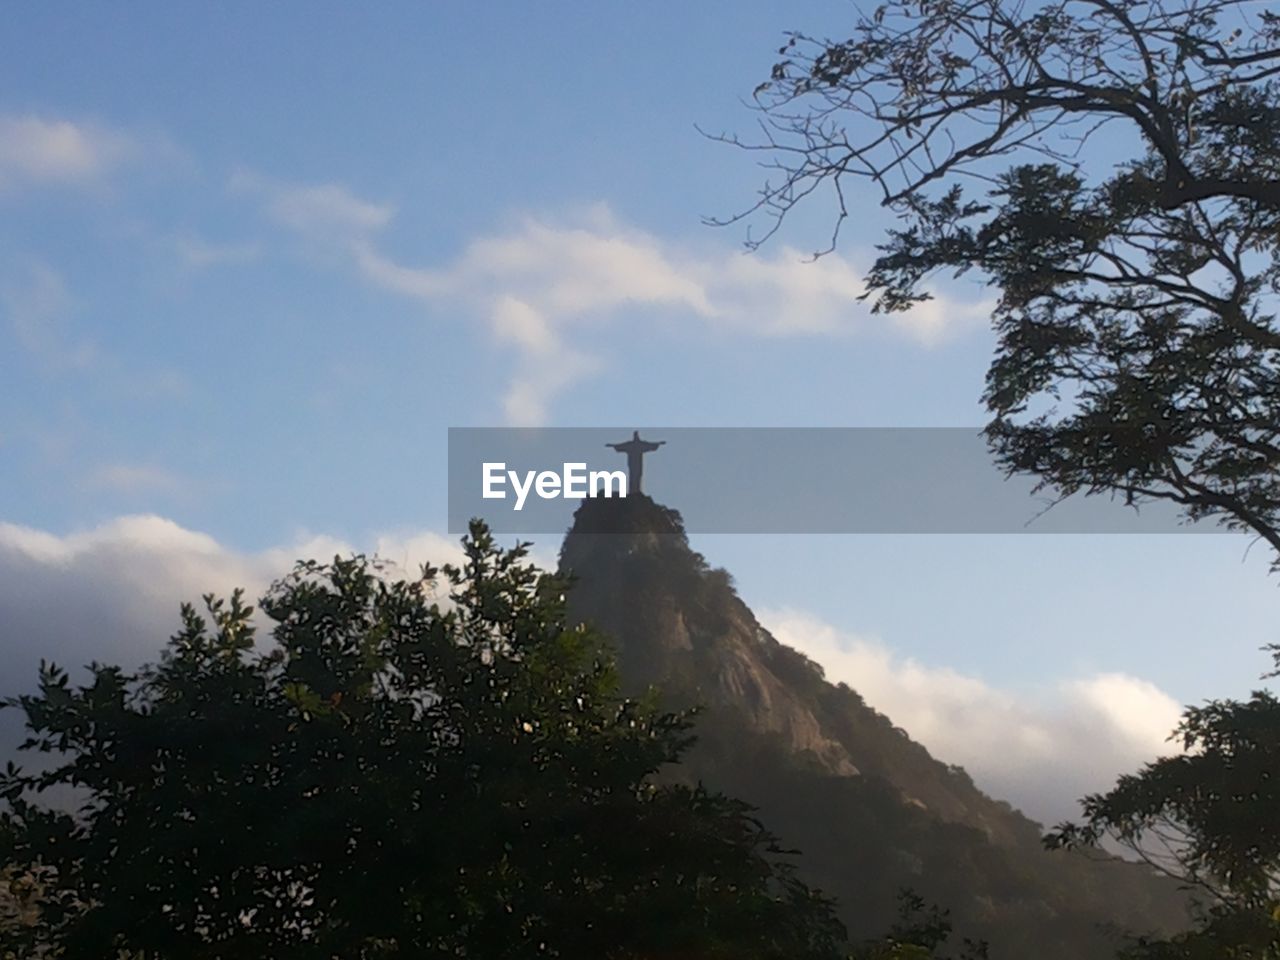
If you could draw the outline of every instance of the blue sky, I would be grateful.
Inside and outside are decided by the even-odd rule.
[[[554,425],[963,426],[982,422],[978,398],[993,339],[984,324],[990,293],[968,280],[941,289],[938,303],[907,318],[871,317],[855,296],[885,217],[861,197],[838,253],[808,265],[803,254],[825,244],[830,208],[805,207],[760,254],[742,252],[743,229],[701,225],[748,205],[762,178],[751,157],[701,136],[695,128],[749,134],[756,119],[741,101],[767,73],[785,29],[841,34],[851,9],[841,2],[636,4],[33,4],[9,9],[0,70],[0,472],[0,548],[12,588],[0,597],[0,637],[14,666],[50,651],[109,659],[150,649],[103,630],[98,640],[58,646],[67,631],[168,623],[179,598],[242,580],[258,582],[304,549],[384,547],[407,558],[444,545],[446,428],[535,422]],[[1154,750],[1179,703],[1247,691],[1263,667],[1277,595],[1262,550],[1232,537],[724,537],[700,537],[695,545],[733,572],[744,595],[779,630],[943,755],[976,766],[980,781],[1049,813],[1059,810],[1037,786],[1074,737],[1111,738],[1103,763],[1082,762],[1061,789],[1095,786]],[[82,616],[42,626],[32,597],[96,596]],[[1023,753],[999,741],[1012,728],[1025,740]],[[103,618],[102,604],[139,604]]]

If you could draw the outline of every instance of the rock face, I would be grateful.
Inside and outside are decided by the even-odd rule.
[[[673,777],[702,782],[755,804],[765,825],[799,850],[800,873],[838,900],[853,937],[883,934],[893,919],[898,890],[909,888],[951,911],[960,934],[988,940],[993,959],[1112,957],[1121,930],[1139,933],[1175,929],[1185,922],[1185,904],[1173,884],[1132,863],[1043,851],[1039,824],[978,790],[962,769],[941,763],[846,686],[827,683],[819,666],[771,637],[733,590],[729,574],[709,567],[689,546],[678,514],[642,495],[619,500],[585,500],[561,549],[561,570],[574,578],[569,610],[577,618],[593,622],[613,637],[625,690],[635,694],[657,686],[668,706],[700,708],[697,744]]]

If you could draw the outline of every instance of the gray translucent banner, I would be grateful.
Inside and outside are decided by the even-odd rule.
[[[1139,511],[1114,498],[1076,496],[1052,506],[1051,492],[1033,493],[1033,478],[1003,477],[977,428],[647,428],[639,431],[641,441],[664,441],[664,445],[643,455],[643,493],[680,512],[689,533],[956,533],[1179,533],[1216,531],[1214,524],[1185,524],[1177,508],[1166,503],[1146,504]],[[448,519],[450,533],[464,533],[471,518],[483,518],[497,533],[558,534],[566,531],[581,500],[564,497],[566,478],[571,493],[585,492],[591,473],[627,473],[628,456],[607,446],[632,440],[632,428],[450,428],[448,458]],[[527,491],[522,504],[517,487]]]

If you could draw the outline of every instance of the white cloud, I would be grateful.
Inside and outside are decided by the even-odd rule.
[[[255,559],[224,550],[211,538],[152,515],[122,518],[96,529],[62,537],[24,527],[0,523],[0,632],[6,639],[0,654],[0,672],[7,686],[29,682],[41,657],[75,668],[94,660],[134,665],[155,655],[164,639],[175,631],[179,602],[198,599],[206,591],[225,592],[238,585],[257,586],[266,582],[265,571]]]
[[[261,246],[254,242],[222,243],[212,242],[192,234],[183,234],[173,239],[174,249],[181,261],[186,265],[193,268],[205,268],[226,264],[243,263],[255,260],[261,255]]]
[[[880,640],[844,633],[817,619],[792,610],[762,611],[759,618],[778,640],[801,651],[822,665],[830,682],[845,682],[942,761],[963,765],[985,791],[1018,806],[1034,818],[1050,824],[1079,816],[1078,799],[1086,793],[1107,790],[1119,775],[1136,771],[1142,764],[1179,749],[1167,739],[1181,716],[1180,704],[1149,682],[1113,672],[1055,683],[1033,694],[1002,691],[976,678],[895,655]]]
[[[0,117],[0,189],[27,185],[86,184],[97,181],[137,151],[136,143],[125,135],[101,127],[33,116]]]
[[[252,554],[232,549],[209,536],[155,515],[122,517],[93,529],[61,536],[23,526],[0,522],[0,665],[0,697],[32,682],[42,657],[75,669],[94,660],[133,666],[157,656],[165,640],[177,629],[180,602],[196,602],[208,591],[224,596],[240,586],[254,599],[301,558],[325,559],[354,552],[355,546],[325,535],[300,535],[291,543]],[[463,556],[456,540],[426,531],[379,536],[364,549],[398,565],[407,577],[416,575],[422,563],[460,562]]]
[[[985,328],[995,307],[995,300],[971,301],[960,301],[936,294],[933,299],[915,305],[907,312],[894,314],[887,318],[900,333],[925,346],[937,346],[962,331]]]
[[[991,312],[991,302],[958,302],[941,295],[903,315],[874,318],[863,301],[863,264],[837,251],[813,262],[792,248],[779,247],[766,254],[746,254],[721,248],[681,246],[621,222],[602,204],[564,223],[529,217],[500,233],[472,240],[450,263],[419,267],[401,264],[378,245],[379,233],[393,218],[394,208],[361,200],[337,184],[308,187],[274,184],[243,174],[236,183],[260,191],[268,217],[332,254],[348,257],[363,277],[377,287],[430,304],[460,305],[486,323],[496,342],[515,348],[519,359],[504,402],[509,422],[542,423],[555,396],[604,366],[582,344],[586,331],[629,320],[696,321],[722,334],[759,337],[843,336],[886,331],[928,348],[982,324]]]
[[[229,187],[232,192],[250,195],[259,199],[267,218],[277,225],[294,231],[308,239],[353,253],[370,234],[387,225],[394,216],[394,208],[370,202],[357,197],[341,185],[332,183],[309,185],[282,182],[264,177],[247,170],[240,170],[231,177]]]
[[[267,204],[268,213],[277,223],[299,231],[319,231],[323,230],[369,232],[385,226],[392,219],[392,208],[361,201],[339,185],[327,184],[313,187],[292,186],[273,190]]]
[[[177,493],[187,487],[187,483],[173,472],[153,465],[124,463],[112,463],[95,467],[87,477],[87,486],[119,493]]]
[[[38,262],[29,262],[23,267],[11,270],[0,282],[0,307],[17,342],[48,367],[56,369],[80,369],[91,365],[97,357],[97,351],[92,343],[71,333],[67,328],[66,318],[77,306],[61,276],[48,265]]]
[[[503,409],[507,423],[513,426],[541,426],[550,419],[550,400],[570,386],[596,373],[603,365],[597,358],[561,343],[556,349],[523,354],[516,371],[502,397]]]

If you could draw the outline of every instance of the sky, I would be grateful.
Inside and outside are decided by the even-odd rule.
[[[826,245],[832,208],[818,196],[757,253],[745,252],[746,226],[706,226],[748,207],[765,178],[754,157],[703,134],[751,134],[758,119],[746,102],[790,30],[840,36],[852,15],[844,2],[707,2],[696,4],[165,3],[22,5],[8,9],[0,59],[0,685],[16,690],[41,658],[136,662],[154,655],[175,623],[178,601],[241,584],[258,591],[299,556],[373,549],[401,562],[447,558],[445,459],[449,426],[980,426],[982,384],[994,342],[986,321],[993,295],[974,278],[947,282],[932,303],[901,317],[872,316],[856,296],[887,219],[870,195],[859,196],[838,250],[812,263],[807,254]],[[1278,597],[1264,549],[1234,536],[707,536],[693,538],[714,565],[727,567],[763,622],[988,790],[1049,821],[1072,813],[1073,799],[1162,752],[1181,705],[1248,693],[1265,667]],[[648,491],[662,500],[661,459],[646,465]],[[544,539],[537,554],[550,563],[558,545]]]

